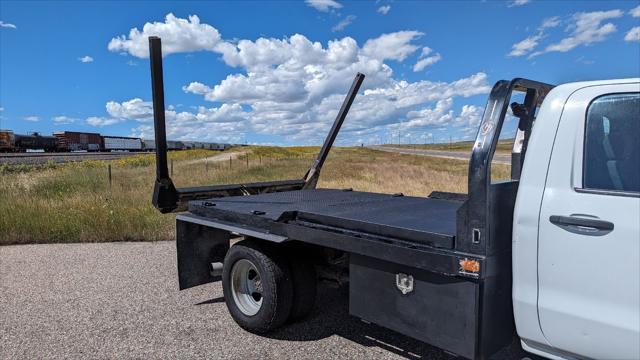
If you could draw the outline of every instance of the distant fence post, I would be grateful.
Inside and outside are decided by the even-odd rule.
[[[108,178],[109,186],[111,189],[112,183],[112,171],[111,164],[108,164]]]
[[[230,154],[229,159],[229,167],[231,170],[232,166],[232,157]]]
[[[262,158],[260,154],[259,157],[259,164],[262,164]]]
[[[171,169],[170,167],[171,172],[170,175],[173,176],[174,174],[174,159],[171,159]]]
[[[246,157],[246,165],[248,169],[249,167],[249,154],[247,154]]]

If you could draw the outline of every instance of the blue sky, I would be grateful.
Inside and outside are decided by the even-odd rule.
[[[319,144],[324,137],[357,70],[368,76],[339,137],[340,144],[389,142],[400,134],[403,142],[439,141],[471,138],[481,115],[488,90],[498,80],[521,76],[556,84],[573,81],[640,76],[640,1],[488,1],[416,2],[315,0],[295,2],[58,2],[0,1],[0,127],[23,133],[36,131],[46,134],[59,130],[93,131],[104,134],[152,137],[150,82],[146,35],[162,35],[165,52],[165,88],[169,137],[177,139],[274,144]]]

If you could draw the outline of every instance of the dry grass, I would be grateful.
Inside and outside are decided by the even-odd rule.
[[[162,215],[153,208],[150,201],[155,173],[153,155],[141,155],[112,161],[113,183],[109,186],[106,161],[90,161],[32,169],[7,169],[0,173],[0,244],[70,242],[140,241],[171,240],[174,235],[174,215]],[[425,196],[434,190],[466,192],[467,176],[467,165],[466,161],[397,154],[358,148],[335,148],[332,152],[323,170],[319,186],[329,188],[351,188],[355,190],[390,193],[402,192],[408,195]],[[204,150],[186,151],[169,154],[174,163],[174,180],[177,186],[190,186],[300,178],[313,161],[317,147],[284,148],[266,147],[244,147],[223,155]],[[508,175],[509,166],[499,165],[494,168],[494,174],[502,178]],[[247,152],[235,158],[232,152]],[[230,165],[227,155],[233,157]]]
[[[446,151],[450,151],[471,152],[474,142],[475,141],[463,141],[461,142],[448,143],[428,144],[386,144],[382,146],[384,146],[417,149],[422,149]],[[501,154],[510,154],[511,152],[514,141],[514,139],[502,139],[498,141],[496,153]]]

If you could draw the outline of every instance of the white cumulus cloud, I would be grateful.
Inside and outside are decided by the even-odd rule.
[[[275,136],[281,143],[314,144],[320,142],[332,124],[355,74],[359,71],[367,76],[345,124],[340,141],[352,142],[356,139],[374,137],[392,128],[402,121],[417,129],[450,123],[460,116],[450,112],[459,98],[465,98],[489,92],[486,73],[480,72],[449,82],[425,80],[411,82],[394,79],[392,67],[385,61],[403,61],[418,50],[423,49],[418,60],[424,60],[425,67],[439,60],[440,56],[418,42],[423,33],[410,30],[387,33],[366,41],[361,45],[349,36],[323,43],[311,40],[300,34],[282,38],[235,39],[231,41],[226,40],[212,27],[218,41],[207,48],[199,47],[189,51],[209,50],[219,54],[226,65],[237,69],[220,81],[208,83],[195,79],[182,86],[182,90],[216,103],[215,107],[200,107],[191,111],[178,111],[173,107],[166,107],[167,133],[174,139],[199,139],[217,141],[228,139],[240,139],[246,133]],[[97,117],[90,122],[98,126],[129,120],[140,122],[131,132],[139,136],[153,137],[153,128],[147,123],[152,117],[152,102],[136,98],[123,102],[109,101],[106,106],[109,117]],[[192,22],[183,19],[172,19],[160,24]],[[191,33],[193,29],[181,26],[179,31]],[[120,41],[136,40],[139,35],[134,35]],[[126,50],[132,54],[137,53],[133,45]],[[187,36],[175,32],[174,39]],[[140,33],[144,33],[150,24],[146,24]],[[199,27],[210,26],[197,21]],[[144,53],[148,44],[144,41]]]
[[[507,6],[510,7],[515,7],[522,6],[531,2],[531,0],[515,0],[508,2]]]
[[[416,51],[419,47],[411,42],[425,34],[418,31],[399,31],[397,32],[384,34],[374,39],[367,40],[362,49],[362,53],[369,57],[380,60],[386,60],[386,59],[402,61],[409,55]]]
[[[632,17],[640,17],[640,5],[630,10],[629,13]]]
[[[211,88],[199,82],[193,82],[188,85],[182,87],[183,91],[194,94],[200,95],[204,95],[209,93],[213,90]]]
[[[347,26],[351,24],[356,18],[356,16],[354,15],[348,15],[343,19],[331,28],[332,32],[336,32],[344,30]]]
[[[544,19],[541,25],[537,29],[537,33],[528,37],[521,41],[512,45],[511,52],[506,56],[512,57],[516,57],[526,55],[532,52],[536,48],[539,43],[545,36],[545,32],[547,29],[557,27],[561,22],[559,16],[555,16]]]
[[[380,6],[377,10],[377,12],[383,15],[387,15],[391,8],[391,6],[389,5],[382,5],[384,6]]]
[[[636,41],[640,41],[640,26],[636,27],[634,27],[627,32],[624,38],[625,41],[630,41],[628,42]]]
[[[428,47],[424,47],[420,56],[418,60],[413,67],[413,71],[416,72],[424,70],[426,67],[434,64],[441,60],[442,58],[441,54],[437,53],[432,56],[427,56],[432,53],[432,49]]]
[[[453,119],[453,111],[450,110],[453,104],[453,98],[447,98],[437,101],[435,107],[428,107],[413,111],[409,111],[407,114],[408,122],[405,122],[403,128],[409,128],[418,126],[437,125],[441,125],[445,124]]]
[[[512,46],[512,49],[508,56],[513,57],[522,56],[527,54],[534,50],[538,44],[543,35],[541,34],[537,34],[528,37]]]
[[[111,117],[116,118],[144,121],[153,120],[153,104],[149,101],[144,101],[139,98],[136,98],[120,103],[112,101],[107,102],[106,107],[107,112]]]
[[[480,123],[484,109],[481,107],[474,105],[463,105],[460,114],[454,121],[454,126],[462,126],[471,129],[475,130]]]
[[[97,127],[102,127],[116,124],[124,121],[123,119],[119,119],[102,117],[90,117],[85,120],[85,122],[89,125]]]
[[[79,61],[83,63],[89,63],[94,61],[94,60],[91,56],[85,55],[85,56],[78,58],[78,62]]]
[[[567,52],[579,46],[584,46],[603,41],[611,34],[617,30],[615,25],[609,22],[602,25],[605,20],[621,17],[624,13],[620,10],[617,9],[608,11],[598,11],[586,13],[580,13],[574,14],[572,18],[573,22],[567,28],[570,32],[569,36],[564,38],[558,42],[548,45],[543,51],[532,54],[533,57],[544,53],[555,52]]]
[[[567,52],[579,46],[588,46],[606,40],[608,36],[618,30],[615,25],[607,20],[621,17],[624,13],[618,9],[613,9],[615,10],[574,13],[568,21],[569,23],[565,30],[568,35],[556,42],[545,46],[542,50],[534,51],[538,46],[541,41],[547,37],[545,33],[548,28],[557,27],[561,22],[559,17],[546,18],[538,29],[536,34],[530,36],[519,42],[514,44],[508,56],[513,57],[528,55],[531,58],[550,52]]]
[[[53,121],[56,125],[69,124],[73,123],[78,120],[78,119],[66,116],[55,116],[53,119]]]
[[[308,6],[312,7],[317,10],[323,12],[327,12],[330,10],[335,9],[339,9],[343,7],[343,5],[336,1],[332,0],[305,0],[305,2]]]
[[[170,12],[165,18],[165,22],[146,23],[141,31],[136,28],[131,29],[128,36],[122,35],[111,39],[108,45],[108,49],[113,52],[126,52],[134,56],[141,58],[147,58],[149,53],[149,49],[148,36],[159,36],[162,40],[163,55],[175,53],[201,51],[213,51],[220,41],[220,35],[217,29],[207,24],[202,24],[198,16],[193,15],[186,19],[178,18]]]
[[[17,29],[16,25],[15,25],[11,23],[7,23],[3,21],[0,21],[0,28],[4,28]]]
[[[23,118],[25,121],[36,122],[40,120],[40,118],[38,116],[33,115],[24,117]]]

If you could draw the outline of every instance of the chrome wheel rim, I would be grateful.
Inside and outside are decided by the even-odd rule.
[[[231,287],[233,299],[235,303],[242,313],[247,316],[253,316],[260,310],[263,298],[263,291],[260,274],[256,266],[250,261],[246,259],[241,259],[234,264],[231,271]]]

